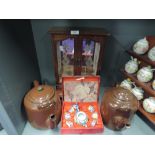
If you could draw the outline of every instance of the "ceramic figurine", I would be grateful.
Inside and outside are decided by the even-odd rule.
[[[88,109],[90,112],[94,112],[94,110],[95,110],[93,106],[90,105],[88,108]]]
[[[76,113],[74,119],[75,122],[80,125],[85,126],[88,121],[88,118],[85,112],[81,111],[80,111]]]
[[[132,83],[130,79],[129,78],[124,80],[123,80],[120,85],[120,87],[122,87],[126,89],[131,90],[132,88]]]
[[[134,52],[140,55],[146,53],[149,48],[149,43],[146,38],[147,37],[144,38],[139,40],[134,44],[133,49]]]
[[[96,125],[97,121],[98,120],[94,120],[91,122],[91,126],[94,127]]]
[[[152,87],[155,91],[155,80],[154,79],[152,83]]]
[[[95,112],[92,114],[92,118],[95,120],[99,119],[98,118],[98,116],[97,112]]]
[[[150,68],[152,67],[148,66],[146,67],[144,67],[139,70],[137,74],[137,79],[141,82],[149,82],[153,77],[153,71],[155,70]]]
[[[148,58],[153,61],[155,61],[155,46],[149,50],[148,54]]]
[[[136,97],[138,101],[139,100],[143,99],[144,93],[144,91],[140,88],[135,86],[131,91]]]
[[[136,58],[131,57],[131,61],[130,59],[125,65],[125,71],[130,74],[131,74],[135,73],[138,69],[139,62],[138,62]]]
[[[71,116],[69,112],[68,114],[66,111],[65,115],[65,119],[68,120],[72,117]]]
[[[73,122],[69,121],[66,121],[66,125],[69,127],[73,127]]]
[[[150,98],[146,98],[143,102],[143,107],[145,110],[146,111],[150,113],[155,113],[155,98],[153,97],[148,97]]]

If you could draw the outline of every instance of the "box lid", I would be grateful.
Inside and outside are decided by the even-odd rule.
[[[64,101],[67,102],[94,102],[98,101],[99,94],[100,80],[100,76],[64,76],[66,77],[62,77],[63,89],[63,93]]]

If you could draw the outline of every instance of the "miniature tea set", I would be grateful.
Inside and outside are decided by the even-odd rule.
[[[87,114],[87,113],[81,110],[80,109],[78,103],[74,103],[76,104],[73,104],[68,112],[65,112],[64,116],[65,115],[66,124],[69,128],[73,127],[75,123],[79,125],[84,127],[88,127],[88,124],[87,124],[90,119]],[[98,118],[98,114],[99,113],[95,112],[95,108],[91,105],[89,105],[87,109],[88,111],[92,113],[91,116],[92,121],[91,122],[91,126],[94,127],[97,123]],[[72,114],[73,114],[73,118],[74,117],[72,120],[71,115]]]

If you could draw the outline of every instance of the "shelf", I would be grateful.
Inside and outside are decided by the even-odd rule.
[[[129,78],[134,82],[135,82],[136,85],[140,87],[144,90],[146,90],[144,91],[148,93],[147,94],[151,96],[155,96],[155,92],[151,87],[151,82],[149,83],[143,83],[137,80],[136,75],[132,75],[127,73],[123,70],[122,69],[123,74],[128,78]],[[147,119],[155,125],[155,114],[151,114],[145,111],[142,106],[142,101],[140,101],[141,103],[140,102],[139,112],[143,114]]]
[[[147,56],[147,54],[141,55],[139,55],[135,53],[132,51],[127,51],[127,53],[135,58],[137,58],[137,59],[146,63],[149,65],[152,65],[150,66],[155,67],[155,61],[151,61]]]
[[[135,84],[143,89],[148,95],[153,96],[155,97],[155,89],[154,91],[151,87],[151,84],[152,82],[145,83],[141,82],[137,79],[136,74],[128,74],[125,70],[121,70],[126,77],[129,78],[134,82],[135,82]]]
[[[142,102],[140,103],[139,112],[141,113],[152,123],[155,125],[155,114],[152,114],[147,112],[143,109]]]

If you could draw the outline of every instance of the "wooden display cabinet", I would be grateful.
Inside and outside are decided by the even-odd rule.
[[[155,90],[153,90],[151,85],[153,80],[154,80],[155,76],[155,72],[153,78],[150,82],[144,83],[139,81],[136,76],[136,72],[135,74],[129,74],[124,70],[122,70],[122,73],[126,76],[124,77],[130,78],[134,83],[135,81],[135,84],[143,89],[145,93],[144,94],[145,97],[149,97],[150,96],[155,97]],[[141,67],[150,65],[153,69],[155,66],[155,62],[150,60],[147,55],[147,53],[143,55],[139,55],[137,54],[132,51],[127,51],[127,53],[135,58],[136,58],[140,61],[141,61],[140,67],[138,68],[142,68]],[[140,101],[140,103],[139,112],[146,117],[149,121],[155,125],[155,114],[153,114],[149,113],[144,110],[142,105],[142,101]],[[147,39],[149,42],[149,48],[148,52],[154,45],[155,47],[155,36],[148,36]]]
[[[101,65],[103,58],[103,53],[105,45],[106,38],[111,34],[107,33],[106,33],[104,29],[96,28],[51,28],[49,32],[51,36],[52,47],[53,59],[55,70],[56,86],[57,88],[61,88],[62,78],[62,76],[85,75],[97,75],[100,73],[101,69]]]

